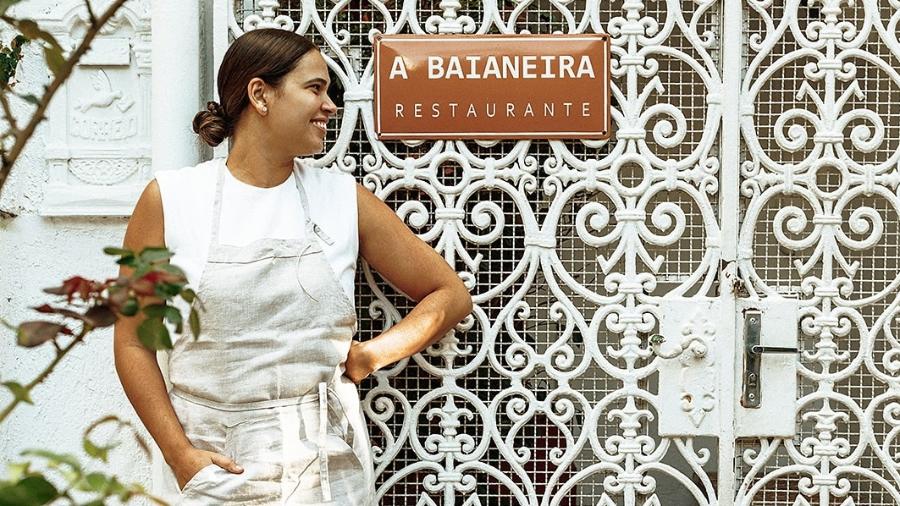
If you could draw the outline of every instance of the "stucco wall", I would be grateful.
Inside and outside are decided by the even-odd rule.
[[[101,251],[104,246],[121,244],[127,221],[126,217],[45,217],[38,214],[44,195],[44,185],[48,175],[45,151],[48,125],[44,123],[39,128],[16,165],[0,199],[0,292],[0,317],[13,324],[38,316],[28,307],[52,300],[40,290],[75,274],[96,278],[114,276],[117,266]],[[112,414],[131,420],[143,430],[118,381],[113,364],[111,329],[93,332],[85,344],[79,346],[61,362],[56,371],[32,393],[36,406],[21,405],[0,428],[0,465],[20,460],[19,454],[23,449],[38,447],[75,454],[85,462],[89,460],[81,447],[81,437],[85,427],[98,418]],[[34,378],[53,358],[53,349],[49,345],[29,350],[16,346],[14,332],[0,327],[0,379],[25,383]],[[112,451],[110,465],[94,464],[90,466],[111,471],[125,481],[149,483],[149,464],[133,440],[125,436],[120,447]],[[24,93],[39,93],[41,86],[49,81],[49,73],[37,46],[29,45],[19,69],[17,90]],[[64,2],[33,0],[24,3],[16,15],[32,12],[50,12]],[[3,389],[0,402],[5,405],[11,396]],[[0,36],[7,44],[12,35],[7,32]]]

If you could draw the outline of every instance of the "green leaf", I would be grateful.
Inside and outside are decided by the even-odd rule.
[[[149,318],[155,318],[160,319],[164,318],[171,323],[175,325],[179,325],[183,321],[183,317],[176,307],[165,304],[154,304],[143,307],[144,314]]]
[[[45,46],[44,51],[45,59],[49,69],[53,72],[54,75],[59,74],[62,70],[66,63],[66,59],[62,52],[61,48]]]
[[[133,268],[137,266],[137,261],[136,257],[132,256],[126,256],[122,257],[115,262],[119,265],[124,265]]]
[[[104,254],[121,257],[116,260],[117,265],[124,265],[132,267],[136,264],[136,260],[135,253],[128,249],[113,247],[107,247],[103,249]]]
[[[61,454],[42,449],[28,449],[21,452],[21,456],[29,456],[40,457],[47,460],[50,465],[57,465],[64,464],[75,470],[80,471],[82,467],[76,457],[70,454]]]
[[[139,255],[140,261],[152,263],[168,259],[172,257],[174,253],[173,253],[166,248],[154,247],[149,247],[142,250]]]
[[[16,382],[11,381],[2,383],[2,384],[9,389],[16,399],[18,399],[22,402],[34,405],[33,401],[30,397],[29,391],[22,385]]]
[[[142,312],[149,318],[155,318],[160,319],[165,317],[166,310],[167,306],[166,304],[151,304],[143,307]]]
[[[51,71],[55,74],[59,73],[66,63],[66,59],[64,55],[64,50],[52,34],[41,29],[37,23],[30,19],[21,19],[16,21],[16,26],[21,33],[26,37],[33,40],[39,39],[45,42],[43,46],[46,63]]]
[[[19,325],[17,332],[17,341],[20,346],[27,347],[34,347],[54,339],[61,333],[70,335],[73,333],[66,326],[52,322],[44,321],[28,321]]]
[[[32,94],[24,94],[22,95],[16,95],[20,98],[26,102],[31,104],[34,105],[39,105],[40,103],[40,99],[36,96]]]
[[[78,490],[90,492],[95,492],[106,495],[105,494],[109,486],[110,478],[104,474],[97,472],[86,474],[79,482],[76,486]]]
[[[169,299],[178,295],[181,291],[184,285],[183,284],[167,283],[161,283],[156,285],[155,290],[156,295],[160,297],[165,299]]]
[[[107,300],[109,308],[120,312],[123,305],[127,302],[130,297],[129,291],[126,286],[122,286],[118,284],[118,280],[117,280],[108,285]]]
[[[192,307],[190,310],[189,318],[189,322],[190,328],[195,340],[199,338],[201,330],[199,317],[198,313],[196,309]]]
[[[113,477],[114,483],[110,491],[111,494],[115,494],[123,504],[128,502],[133,497],[136,495],[146,495],[146,489],[139,484],[133,483],[128,485],[127,487],[114,478]]]
[[[160,319],[151,319],[147,318],[138,328],[138,336],[143,345],[151,350],[172,349],[172,344],[168,330]]]
[[[153,270],[154,266],[150,264],[139,264],[136,259],[134,266],[135,270],[132,274],[132,279],[139,279],[141,278],[152,270]]]
[[[4,89],[10,89],[9,83],[15,74],[19,63],[21,59],[22,44],[28,40],[24,37],[18,34],[11,42],[9,47],[4,47],[0,44],[0,85]]]
[[[128,317],[136,315],[139,309],[139,305],[137,299],[133,297],[131,297],[123,304],[120,310],[121,314]]]
[[[116,447],[116,445],[101,446],[94,443],[88,438],[84,438],[83,443],[83,447],[86,453],[91,457],[108,463],[108,455],[110,450]]]
[[[115,256],[134,256],[134,252],[128,249],[113,247],[106,247],[102,250],[105,254]]]
[[[61,47],[57,40],[49,33],[41,29],[37,23],[30,19],[20,19],[16,21],[16,27],[26,38],[33,40],[40,39],[47,43],[51,47],[61,49]]]
[[[167,321],[175,325],[179,325],[183,322],[183,318],[181,314],[178,309],[172,306],[167,306],[165,317]]]
[[[30,462],[26,461],[25,462],[15,463],[7,463],[7,481],[17,481],[30,474]]]
[[[38,475],[32,475],[26,477],[14,484],[0,486],[0,506],[37,506],[46,504],[58,497],[59,493],[52,483],[42,476]]]
[[[171,264],[162,264],[157,267],[161,270],[167,272],[186,279],[186,275],[184,271],[179,267],[175,265]]]
[[[130,421],[124,420],[115,415],[107,415],[90,424],[86,429],[84,433],[84,439],[89,439],[92,432],[101,426],[112,423],[116,424],[117,431],[122,428],[125,427],[129,429],[134,437],[135,441],[148,458],[151,454],[150,449],[146,442],[141,436],[139,432],[135,430],[133,425]]]
[[[196,297],[196,293],[191,288],[186,288],[181,291],[180,295],[185,301],[189,303],[193,303]]]

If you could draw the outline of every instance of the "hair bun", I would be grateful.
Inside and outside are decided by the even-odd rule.
[[[218,117],[224,118],[224,112],[221,105],[214,101],[207,101],[207,111]]]
[[[195,115],[192,126],[195,133],[199,134],[203,141],[209,145],[214,147],[221,143],[225,138],[231,135],[233,128],[230,121],[226,118],[222,106],[214,101],[208,101],[206,110],[202,110]]]

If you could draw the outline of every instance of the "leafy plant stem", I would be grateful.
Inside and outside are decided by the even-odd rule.
[[[24,387],[25,391],[29,394],[36,386],[44,381],[54,370],[56,366],[75,346],[83,341],[85,336],[94,328],[85,323],[79,334],[70,343],[63,347],[57,345],[55,358],[39,375]],[[0,425],[22,401],[23,397],[17,396],[0,412]]]

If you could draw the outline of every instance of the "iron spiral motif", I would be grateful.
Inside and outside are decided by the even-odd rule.
[[[379,505],[680,505],[684,504],[849,505],[900,504],[900,353],[897,292],[900,240],[897,108],[900,104],[899,0],[793,0],[658,0],[443,0],[439,2],[360,0],[230,1],[228,26],[231,37],[258,27],[277,27],[308,35],[319,44],[342,95],[342,107],[327,136],[327,151],[315,160],[320,167],[349,173],[394,208],[409,227],[437,250],[464,280],[477,304],[471,316],[439,342],[418,355],[378,372],[362,389],[376,456]],[[609,141],[377,141],[373,126],[371,40],[378,33],[456,34],[515,33],[608,33],[612,39],[613,138]],[[739,457],[732,468],[718,469],[714,438],[661,438],[657,434],[656,360],[646,342],[656,329],[663,296],[704,296],[716,293],[724,250],[736,250],[738,273],[752,297],[780,293],[801,298],[804,349],[797,439],[738,441]],[[414,305],[362,261],[358,270],[357,297],[362,338],[373,337],[398,321]],[[744,26],[741,91],[723,89],[722,20],[726,9],[740,8]],[[722,130],[741,135],[740,167],[722,167]],[[727,242],[720,220],[722,205],[741,209],[737,241]],[[740,95],[740,124],[723,124],[723,102]],[[736,479],[736,497],[716,497],[722,479]],[[741,189],[736,201],[720,201],[725,186]]]

